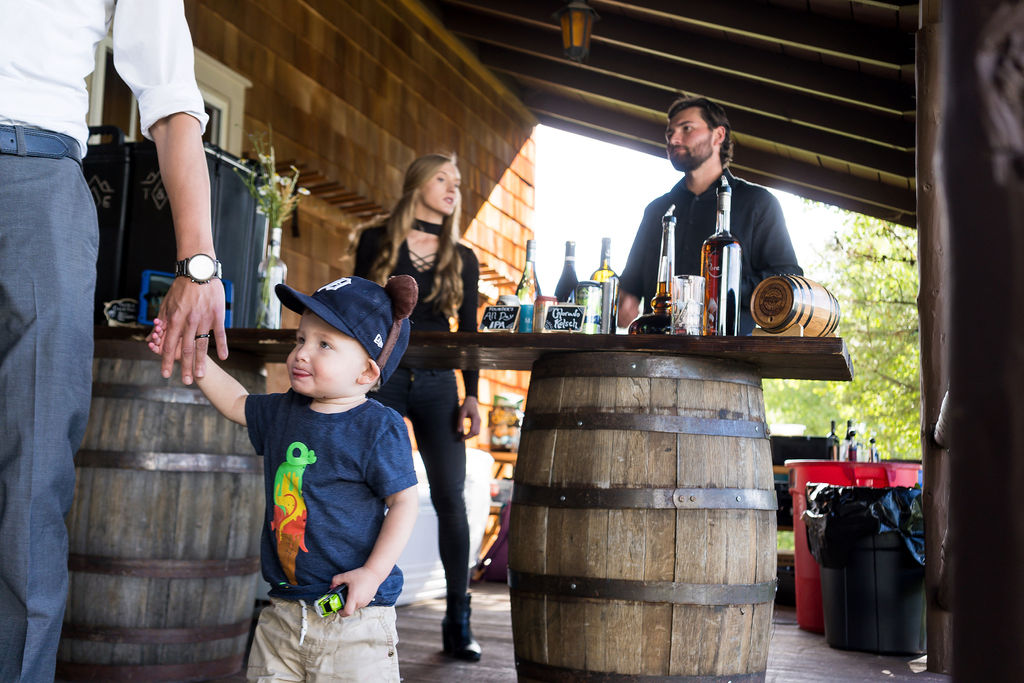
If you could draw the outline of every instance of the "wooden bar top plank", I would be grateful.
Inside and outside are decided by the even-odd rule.
[[[697,356],[735,360],[755,365],[763,378],[851,381],[853,370],[846,344],[841,338],[709,337],[660,335],[618,335],[413,332],[401,365],[408,367],[503,370],[531,370],[536,359],[549,354],[586,351],[651,353],[656,354]],[[295,332],[291,329],[271,330],[234,328],[227,331],[230,350],[253,355],[266,362],[284,362],[293,345]],[[143,339],[148,329],[95,327],[95,339]]]

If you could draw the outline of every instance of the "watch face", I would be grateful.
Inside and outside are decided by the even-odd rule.
[[[203,281],[211,279],[215,275],[216,269],[216,265],[214,260],[206,254],[199,254],[194,256],[188,261],[187,270],[190,277],[196,280]]]

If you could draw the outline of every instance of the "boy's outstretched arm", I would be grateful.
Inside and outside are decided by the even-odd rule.
[[[245,414],[245,402],[249,393],[239,382],[220,367],[216,362],[208,358],[204,375],[195,377],[196,384],[211,403],[223,416],[243,426],[247,425]],[[160,319],[156,319],[150,338],[149,346],[154,353],[161,354],[167,325]]]
[[[411,535],[419,509],[419,499],[417,489],[415,485],[384,498],[388,511],[373,549],[364,566],[357,569],[333,576],[332,588],[344,583],[348,585],[348,596],[344,609],[339,613],[345,616],[351,616],[356,610],[365,606],[372,600],[380,585],[390,574],[397,562]]]
[[[245,414],[245,405],[249,392],[235,379],[208,357],[205,375],[195,377],[196,384],[211,403],[225,417],[243,426],[247,425]]]

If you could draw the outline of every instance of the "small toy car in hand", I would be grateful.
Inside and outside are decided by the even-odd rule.
[[[318,615],[322,618],[334,613],[344,608],[345,602],[347,595],[347,584],[341,584],[316,600],[314,604],[315,609]]]

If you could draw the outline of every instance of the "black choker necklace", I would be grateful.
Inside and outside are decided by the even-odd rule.
[[[440,236],[442,229],[442,224],[438,224],[430,223],[416,218],[413,225],[413,229],[431,234],[436,236]]]

